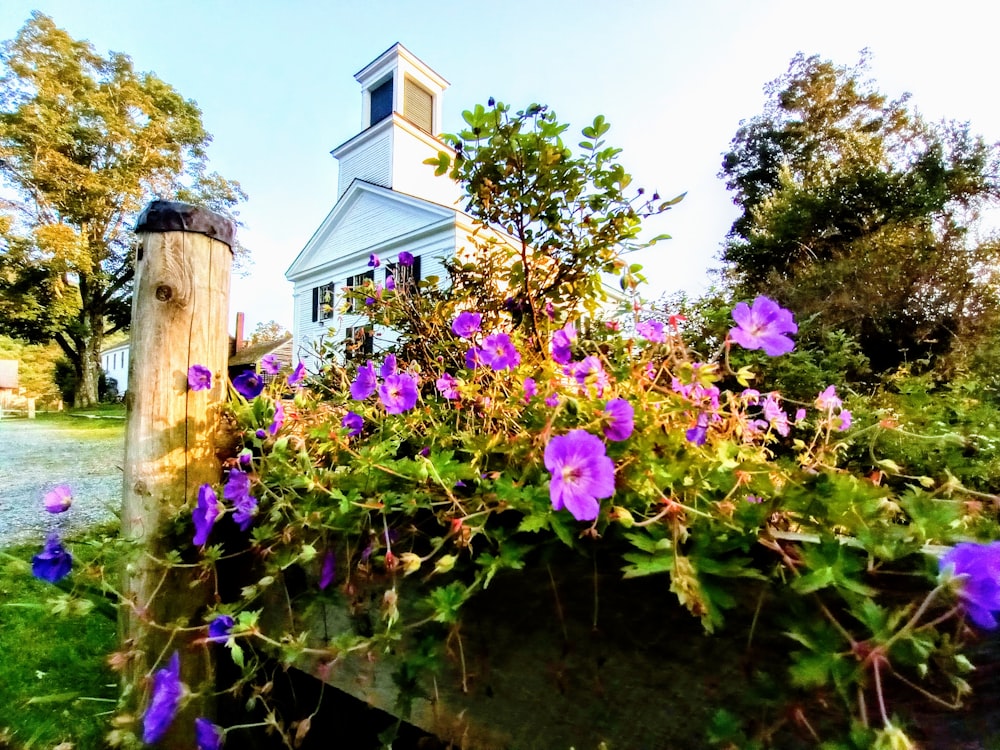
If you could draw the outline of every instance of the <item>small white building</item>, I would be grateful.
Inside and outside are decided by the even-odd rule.
[[[472,220],[456,208],[462,193],[455,181],[434,175],[434,169],[422,162],[450,148],[433,134],[440,131],[442,94],[449,83],[397,42],[354,76],[362,88],[363,131],[330,152],[339,162],[337,200],[327,217],[285,273],[294,286],[294,353],[311,367],[316,364],[313,346],[322,336],[345,342],[363,340],[365,348],[380,348],[391,340],[392,332],[375,330],[373,337],[364,335],[365,316],[342,311],[344,290],[371,281],[384,284],[388,272],[399,282],[403,275],[394,265],[401,250],[411,253],[417,259],[408,272],[414,282],[431,276],[446,277],[442,261],[453,256],[458,248],[469,244]],[[375,270],[367,265],[371,254],[377,254],[382,262]]]
[[[106,378],[112,378],[116,381],[118,394],[124,394],[128,387],[129,357],[130,342],[126,341],[115,346],[103,350],[101,354],[101,366]]]

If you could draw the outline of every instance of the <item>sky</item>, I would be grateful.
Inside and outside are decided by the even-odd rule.
[[[798,51],[853,65],[863,47],[872,50],[871,73],[880,90],[894,97],[909,91],[912,104],[927,118],[966,121],[990,142],[1000,141],[1000,99],[994,94],[998,67],[993,45],[1000,7],[980,0],[897,1],[721,0],[507,0],[497,3],[328,0],[173,0],[169,3],[138,0],[0,0],[0,39],[12,38],[34,9],[47,14],[74,37],[89,40],[99,52],[118,51],[131,55],[137,70],[153,72],[200,106],[206,128],[215,138],[209,150],[210,168],[241,183],[250,198],[241,210],[240,240],[252,251],[252,264],[233,280],[230,310],[246,312],[247,331],[270,319],[292,328],[292,289],[283,274],[335,204],[337,166],[329,151],[361,131],[361,90],[353,75],[395,42],[400,42],[451,83],[443,98],[444,131],[459,130],[462,111],[493,97],[519,109],[533,102],[546,104],[577,131],[601,113],[612,123],[607,142],[622,149],[620,161],[639,185],[668,197],[687,192],[684,201],[648,226],[649,236],[667,232],[673,238],[635,254],[650,280],[646,298],[682,289],[694,295],[706,289],[724,237],[737,213],[718,173],[722,156],[741,121],[763,110],[763,85],[783,74]]]

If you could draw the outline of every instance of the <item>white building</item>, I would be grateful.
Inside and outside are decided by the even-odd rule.
[[[441,95],[449,83],[397,42],[354,76],[362,88],[363,131],[331,152],[339,162],[338,199],[327,217],[285,273],[294,286],[294,346],[296,355],[314,366],[313,346],[322,336],[340,341],[355,340],[366,319],[361,315],[342,312],[344,289],[372,281],[384,284],[386,274],[395,272],[397,282],[402,278],[393,264],[402,250],[417,258],[411,270],[414,280],[431,276],[446,277],[442,263],[465,244],[473,226],[470,218],[457,209],[461,191],[451,179],[434,176],[434,169],[422,162],[450,148],[433,135],[441,130]],[[383,263],[377,269],[368,267],[369,255],[377,254]],[[375,331],[376,339],[392,335],[385,331]]]
[[[118,394],[124,394],[128,387],[129,357],[130,342],[126,341],[115,346],[103,350],[101,354],[101,366],[107,378],[112,378],[116,381]]]

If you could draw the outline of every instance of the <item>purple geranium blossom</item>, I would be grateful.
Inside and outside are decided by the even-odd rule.
[[[298,385],[303,380],[305,373],[305,364],[300,360],[294,370],[287,378],[287,384],[293,387]]]
[[[251,370],[245,370],[236,376],[233,382],[233,386],[237,392],[249,400],[254,399],[262,392],[264,385],[263,379],[255,372]]]
[[[763,410],[764,416],[770,424],[780,435],[785,436],[789,435],[789,425],[787,413],[781,408],[779,398],[777,394],[773,392],[767,395],[763,404]]]
[[[208,641],[219,643],[223,643],[228,640],[235,625],[233,617],[226,615],[219,615],[213,619],[208,628]]]
[[[535,380],[530,377],[526,377],[523,382],[524,399],[527,404],[537,393],[537,385]]]
[[[853,419],[852,418],[852,414],[849,410],[843,409],[839,412],[839,422],[838,431],[845,431],[851,427]]]
[[[663,323],[655,320],[648,320],[636,324],[636,332],[643,338],[652,343],[665,343],[667,338]]]
[[[242,531],[247,531],[258,509],[258,500],[249,493],[250,481],[248,474],[233,468],[230,472],[224,488],[224,497],[231,502],[235,511],[233,519]]]
[[[361,401],[366,399],[376,391],[377,383],[374,366],[371,360],[368,360],[366,364],[359,367],[356,379],[350,383],[350,392],[352,399]]]
[[[970,543],[959,543],[940,558],[939,566],[941,571],[951,569],[952,575],[964,577],[958,589],[958,594],[970,619],[979,627],[990,630],[995,629],[998,625],[995,613],[1000,612],[1000,541],[995,541],[988,544]]]
[[[386,291],[396,291],[396,283],[393,275],[387,274],[386,278],[385,287]]]
[[[515,368],[520,362],[520,355],[507,333],[496,333],[486,337],[480,352],[481,359],[495,371],[500,371]]]
[[[455,319],[452,324],[451,329],[453,333],[461,338],[470,338],[480,330],[482,314],[463,310]]]
[[[197,504],[192,514],[192,518],[195,528],[195,534],[193,540],[193,545],[200,546],[206,544],[211,531],[220,513],[217,497],[210,483],[199,486]]]
[[[610,386],[610,379],[603,367],[601,361],[597,356],[589,355],[579,362],[564,367],[564,374],[574,378],[582,391],[591,386],[595,388],[597,397],[601,397],[606,387]]]
[[[380,260],[377,254],[370,254],[367,266],[374,268],[378,268],[381,264]]]
[[[706,414],[703,412],[698,415],[695,426],[688,429],[685,434],[687,441],[699,446],[703,445],[706,441],[707,437],[708,418]]]
[[[393,354],[387,354],[379,370],[379,376],[385,378],[396,373],[397,371],[397,357]]]
[[[208,719],[204,717],[195,718],[194,724],[195,728],[196,741],[198,750],[220,750],[223,746],[225,735],[223,728],[213,723]]]
[[[806,418],[806,410],[803,408],[798,408],[795,414],[794,420],[796,423],[800,422]]]
[[[558,394],[552,393],[544,399],[544,404],[551,408],[557,407],[560,401]]]
[[[336,574],[336,560],[333,551],[327,551],[324,556],[322,563],[319,581],[319,586],[320,590],[324,590],[330,586],[335,580]]]
[[[831,385],[818,395],[815,404],[817,409],[824,411],[829,411],[835,408],[840,408],[842,405],[842,400],[836,394],[835,386]]]
[[[414,261],[414,256],[410,252],[406,251],[401,251],[398,256],[398,264],[402,266],[408,267],[413,265]]]
[[[768,356],[777,356],[791,352],[794,348],[794,342],[785,333],[797,333],[797,326],[792,313],[788,310],[780,307],[775,301],[763,296],[758,296],[750,307],[744,301],[736,305],[732,312],[732,316],[737,325],[729,331],[730,338],[744,348],[750,350],[763,349]]]
[[[552,506],[556,511],[566,507],[576,520],[589,521],[597,518],[600,508],[599,500],[614,495],[614,463],[607,457],[604,443],[597,437],[584,430],[574,430],[564,435],[555,436],[547,443],[544,455],[544,464],[552,475],[550,482],[550,497]]]
[[[630,437],[634,429],[634,410],[632,406],[626,399],[616,398],[609,401],[606,405],[604,411],[607,416],[607,421],[603,427],[603,433],[608,440],[619,442],[626,440]]]
[[[362,433],[364,422],[363,417],[352,411],[350,411],[342,418],[342,427],[348,429],[347,437],[354,437]]]
[[[378,389],[379,397],[388,414],[400,414],[413,408],[417,402],[418,394],[417,382],[413,376],[407,373],[399,373],[387,377]]]
[[[34,577],[52,583],[56,583],[66,577],[71,572],[72,564],[72,555],[64,549],[57,535],[54,533],[49,535],[42,551],[32,557],[32,573]]]
[[[468,369],[473,370],[481,366],[483,363],[481,350],[477,347],[470,347],[465,354],[465,364]]]
[[[71,487],[67,484],[59,484],[43,496],[43,505],[46,511],[53,514],[63,513],[70,508],[73,500]]]
[[[274,412],[271,424],[269,425],[268,429],[269,435],[274,436],[280,430],[284,422],[285,416],[284,408],[282,402],[279,400],[275,402]]]
[[[184,690],[184,686],[180,679],[179,653],[175,651],[166,667],[157,671],[153,677],[153,684],[150,702],[143,716],[143,741],[148,744],[153,744],[163,737],[176,716]]]
[[[281,363],[277,358],[275,354],[271,353],[264,356],[260,361],[261,368],[265,373],[272,376],[279,374],[282,367]]]
[[[569,321],[563,328],[559,329],[553,333],[551,341],[551,353],[553,361],[559,364],[565,365],[569,364],[572,358],[572,347],[577,338],[577,333],[574,325]]]
[[[206,367],[199,364],[194,364],[189,368],[187,379],[189,389],[195,391],[206,390],[211,388],[212,372]]]
[[[452,400],[456,400],[460,398],[460,394],[458,388],[458,382],[453,376],[448,373],[444,373],[437,379],[435,384],[437,389],[445,399]]]

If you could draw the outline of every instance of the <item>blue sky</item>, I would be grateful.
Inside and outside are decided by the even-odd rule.
[[[717,174],[721,158],[740,121],[762,110],[764,84],[780,75],[798,50],[853,64],[864,46],[873,52],[872,73],[882,91],[895,96],[909,90],[914,105],[928,118],[970,121],[974,130],[992,141],[1000,140],[1000,103],[994,89],[998,70],[993,45],[1000,11],[979,0],[941,2],[877,0],[818,3],[805,0],[599,1],[508,0],[501,3],[437,2],[309,0],[262,1],[175,0],[171,3],[109,0],[1,0],[0,38],[12,38],[34,8],[45,12],[75,37],[89,39],[102,54],[112,49],[130,54],[138,70],[151,70],[201,106],[206,127],[216,137],[209,153],[213,170],[240,181],[251,198],[244,207],[242,239],[255,256],[246,276],[234,278],[231,311],[245,310],[249,329],[271,318],[291,328],[291,288],[282,274],[334,204],[337,166],[329,151],[361,130],[361,96],[352,75],[397,40],[452,83],[444,98],[444,129],[458,129],[461,111],[492,96],[519,107],[534,101],[547,104],[578,131],[600,112],[612,123],[608,142],[623,149],[621,160],[639,184],[668,196],[687,191],[687,198],[649,229],[675,237],[638,255],[652,281],[646,296],[681,288],[698,292],[736,212]]]

